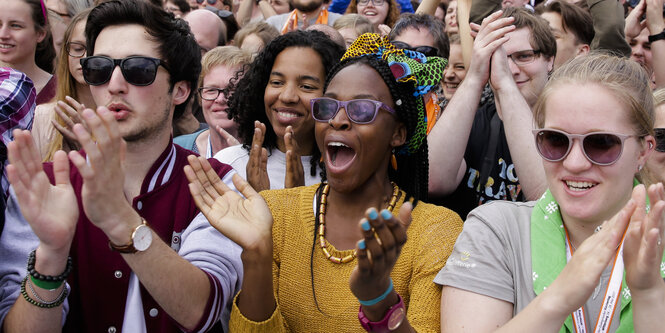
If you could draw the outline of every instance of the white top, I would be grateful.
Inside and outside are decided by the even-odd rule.
[[[247,179],[246,172],[246,167],[249,160],[249,152],[240,145],[236,145],[223,149],[215,154],[214,158],[225,164],[232,166],[235,170],[243,179]],[[270,189],[283,189],[285,180],[286,170],[286,158],[285,154],[277,149],[273,149],[269,154],[267,164],[267,170],[270,182]],[[316,176],[312,176],[310,171],[311,167],[310,161],[312,156],[301,156],[301,162],[303,167],[305,182],[305,186],[316,184],[322,182],[319,175],[321,170],[317,167]]]

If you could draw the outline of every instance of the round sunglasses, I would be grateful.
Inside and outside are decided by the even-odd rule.
[[[142,56],[132,56],[121,59],[115,59],[105,56],[92,56],[80,59],[84,80],[90,85],[95,86],[107,83],[110,79],[116,66],[120,66],[121,72],[126,81],[131,84],[137,86],[147,86],[153,83],[160,65],[168,70],[168,68],[162,60],[154,58]]]
[[[316,121],[322,122],[326,122],[334,118],[343,106],[349,119],[353,122],[359,124],[367,124],[374,121],[379,110],[382,108],[395,115],[395,110],[381,102],[369,99],[355,99],[347,101],[340,101],[326,97],[312,98],[310,101],[312,116]]]
[[[534,135],[537,149],[542,158],[551,162],[557,162],[566,158],[572,148],[573,140],[578,140],[581,142],[582,150],[587,159],[594,164],[602,166],[610,165],[614,163],[621,157],[625,140],[632,137],[638,137],[635,135],[629,135],[601,132],[595,132],[584,134],[570,134],[563,131],[552,129],[537,129],[532,131]]]

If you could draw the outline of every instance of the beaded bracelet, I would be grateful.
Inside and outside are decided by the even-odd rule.
[[[60,306],[64,302],[68,295],[68,288],[65,286],[59,295],[54,301],[48,302],[44,302],[35,292],[31,285],[29,286],[32,292],[36,297],[40,299],[40,301],[32,299],[28,294],[26,290],[26,284],[28,280],[27,275],[22,281],[20,291],[25,300],[31,304],[41,308],[45,308],[47,309],[54,308]]]
[[[52,276],[44,275],[36,271],[35,267],[36,257],[36,250],[33,250],[29,255],[27,265],[27,270],[33,284],[41,288],[48,290],[53,290],[58,288],[65,281],[67,277],[70,273],[73,265],[72,258],[68,256],[67,264],[64,272],[57,276]]]
[[[358,300],[361,305],[364,306],[370,306],[374,305],[383,300],[388,296],[393,289],[393,281],[391,278],[389,286],[385,292],[381,295],[374,299],[365,301],[361,300]]]

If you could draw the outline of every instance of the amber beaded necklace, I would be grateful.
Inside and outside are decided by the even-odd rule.
[[[341,264],[347,263],[356,258],[356,251],[342,258],[333,256],[326,247],[325,234],[325,218],[327,202],[327,196],[329,192],[329,184],[326,183],[323,188],[320,199],[319,214],[319,227],[318,232],[319,244],[325,256],[334,263]],[[398,199],[399,189],[397,185],[393,182],[391,182],[393,189],[392,197],[388,205],[388,210],[392,212]]]

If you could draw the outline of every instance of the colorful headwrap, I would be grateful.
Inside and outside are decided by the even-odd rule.
[[[447,63],[446,59],[438,57],[427,57],[422,53],[410,50],[399,49],[390,43],[387,37],[382,37],[377,34],[365,33],[357,38],[347,50],[341,60],[349,58],[365,56],[374,56],[387,61],[393,75],[398,82],[410,82],[414,85],[418,111],[418,123],[415,131],[407,143],[409,153],[413,153],[419,150],[426,137],[428,119],[425,110],[423,96],[437,86],[443,77],[443,70]],[[402,102],[398,100],[394,102],[398,107]],[[428,121],[436,121],[435,118]]]

